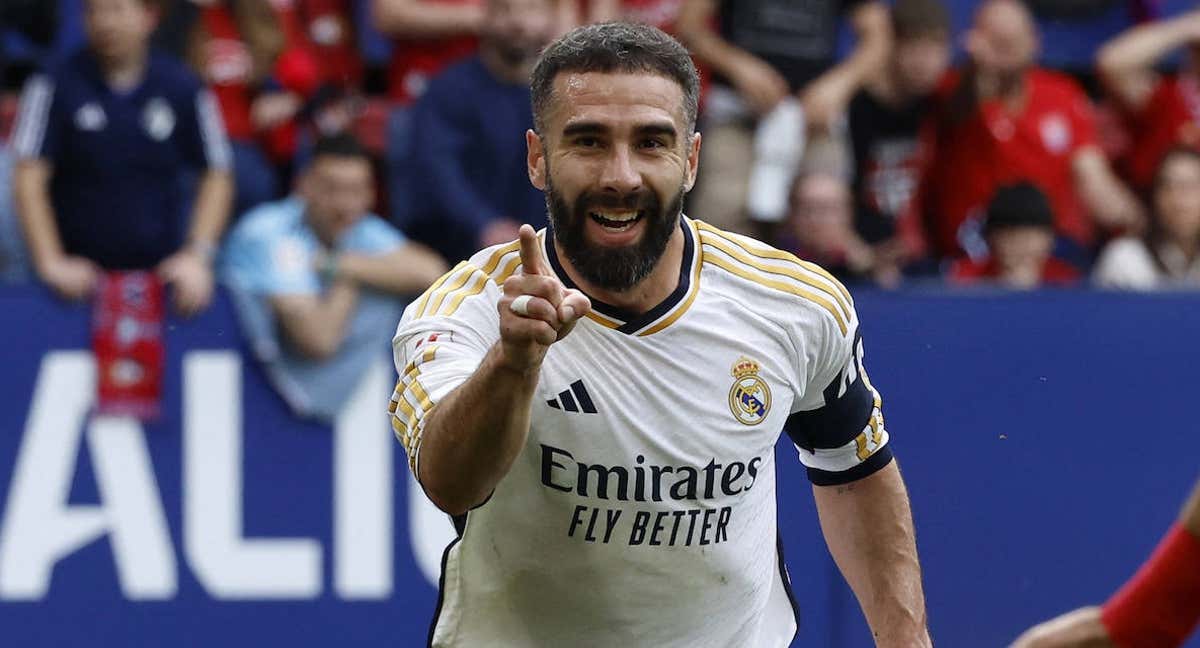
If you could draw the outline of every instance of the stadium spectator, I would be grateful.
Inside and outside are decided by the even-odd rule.
[[[485,3],[485,23],[479,53],[451,67],[436,78],[413,110],[413,147],[401,185],[391,187],[405,202],[404,211],[392,215],[411,236],[429,242],[448,259],[466,258],[480,247],[514,240],[520,223],[545,224],[545,197],[527,181],[525,131],[533,127],[528,76],[541,48],[548,42],[553,26],[550,0],[490,0]]]
[[[925,246],[920,219],[913,205],[926,153],[920,131],[933,102],[933,95],[949,64],[951,29],[948,13],[940,0],[900,0],[892,7],[891,18],[894,40],[892,54],[887,65],[869,78],[864,87],[851,101],[848,116],[854,163],[853,191],[856,204],[855,230],[874,250],[875,263],[882,275],[897,276],[903,264],[922,256]]]
[[[960,73],[952,75],[942,89],[943,101],[935,118],[935,145],[931,167],[923,179],[921,206],[928,220],[933,251],[941,257],[955,257],[965,254],[977,259],[987,251],[982,235],[984,205],[999,186],[1030,178],[1049,198],[1063,253],[1083,261],[1096,239],[1095,224],[1107,231],[1137,229],[1143,220],[1142,209],[1130,191],[1117,179],[1097,144],[1091,105],[1077,84],[1066,76],[1035,67],[1039,39],[1028,9],[1019,0],[988,0],[979,7],[965,41],[970,61]]]
[[[1032,183],[1022,182],[1001,187],[987,205],[983,231],[990,254],[978,260],[965,258],[954,261],[949,272],[949,281],[961,285],[988,283],[1015,289],[1031,289],[1041,286],[1063,286],[1076,283],[1080,277],[1079,271],[1069,264],[1053,256],[1055,234],[1053,215],[1046,196]]]
[[[1152,219],[1148,233],[1142,237],[1125,237],[1110,242],[1097,262],[1093,277],[1096,284],[1105,287],[1144,290],[1163,288],[1200,288],[1200,153],[1191,148],[1177,148],[1170,151],[1161,162],[1153,183],[1152,196]]]
[[[1117,104],[1129,132],[1131,147],[1122,160],[1121,170],[1136,190],[1149,191],[1157,165],[1167,151],[1177,144],[1200,146],[1200,8],[1172,19],[1138,26],[1122,34],[1105,45],[1098,55],[1098,70],[1106,88]],[[1155,69],[1168,55],[1181,49],[1185,50],[1185,62],[1176,75],[1161,74]]]
[[[441,259],[423,247],[408,242],[398,231],[368,212],[374,196],[371,162],[359,144],[349,134],[320,139],[315,145],[312,162],[299,179],[297,196],[260,206],[243,217],[231,233],[222,257],[221,278],[233,295],[242,327],[256,356],[263,362],[274,385],[297,414],[332,421],[370,363],[382,353],[404,306],[403,297],[421,292],[446,269]]]
[[[801,163],[806,130],[809,142],[807,155],[830,155],[836,163],[844,163],[839,123],[850,100],[865,80],[884,65],[890,43],[886,5],[876,0],[816,0],[800,3],[783,0],[686,0],[677,22],[677,33],[698,60],[715,73],[705,108],[702,176],[689,201],[689,214],[722,228],[770,239],[775,223],[785,216],[789,188]],[[835,65],[839,16],[847,13],[858,40],[851,55]],[[756,139],[756,127],[772,130]],[[816,164],[825,167],[832,163],[823,160]]]
[[[212,295],[211,255],[229,214],[231,186],[229,174],[230,153],[214,98],[192,73],[171,59],[150,53],[149,42],[157,14],[154,0],[87,0],[84,5],[89,46],[27,83],[13,141],[18,160],[14,178],[17,203],[36,271],[42,280],[64,297],[78,299],[91,294],[102,269],[156,269],[173,290],[178,311],[190,315],[207,305]],[[191,212],[191,226],[185,230],[186,202],[181,177],[188,170],[202,171]]]
[[[1150,557],[1133,577],[1101,607],[1090,606],[1078,609],[1034,627],[1022,635],[1011,648],[1180,648],[1200,623],[1200,482],[1197,482],[1176,521]]]
[[[295,99],[286,90],[269,83],[276,61],[283,49],[284,39],[276,14],[268,0],[183,0],[174,4],[173,11],[165,20],[179,40],[170,44],[213,89],[232,145],[235,188],[235,215],[278,196],[280,181],[277,172],[264,153],[258,137],[262,132],[287,121],[294,112]]]
[[[859,238],[854,230],[852,197],[846,184],[838,174],[827,172],[804,172],[797,179],[793,188],[791,216],[789,220],[790,236],[783,237],[787,247],[802,259],[816,263],[844,282],[854,283],[870,279],[875,261],[871,248]],[[880,282],[891,285],[898,281],[898,276],[879,277]]]

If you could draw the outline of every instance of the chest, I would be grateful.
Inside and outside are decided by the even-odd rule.
[[[685,318],[665,330],[643,338],[616,332],[589,321],[552,349],[543,368],[534,403],[531,443],[543,443],[607,461],[634,460],[640,456],[654,462],[704,464],[708,460],[743,461],[772,449],[791,408],[796,389],[788,368],[794,352],[768,330],[738,325],[732,315],[714,311],[706,317]]]
[[[180,109],[164,96],[153,92],[118,95],[110,93],[91,93],[78,91],[65,93],[60,119],[62,142],[71,144],[60,148],[67,161],[92,168],[99,172],[120,167],[128,170],[128,165],[155,167],[174,163],[178,158],[176,143],[181,126]]]

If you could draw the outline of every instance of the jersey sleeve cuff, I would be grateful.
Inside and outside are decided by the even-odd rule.
[[[894,457],[889,444],[879,449],[865,461],[847,470],[834,472],[808,467],[806,471],[810,482],[818,486],[836,486],[860,480],[882,469],[892,462]]]

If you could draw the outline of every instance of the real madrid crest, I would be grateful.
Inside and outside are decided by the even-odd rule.
[[[766,417],[771,405],[771,394],[768,384],[759,376],[760,368],[759,363],[743,355],[734,364],[731,371],[734,381],[728,396],[730,410],[738,421],[747,426],[757,425]]]

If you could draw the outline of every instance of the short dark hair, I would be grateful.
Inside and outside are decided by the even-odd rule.
[[[324,156],[347,157],[361,158],[368,161],[370,157],[366,150],[358,140],[351,134],[345,132],[321,136],[315,143],[312,154],[312,161]]]
[[[949,38],[951,34],[951,26],[948,12],[941,0],[897,0],[891,9],[891,21],[893,33],[897,40],[907,40],[924,37]]]
[[[545,114],[552,100],[554,81],[559,74],[596,72],[607,73],[654,73],[676,81],[683,89],[685,118],[690,132],[695,130],[700,84],[697,70],[687,49],[675,39],[655,27],[638,24],[611,22],[583,26],[572,30],[548,46],[539,57],[531,76],[531,94],[535,128],[539,133],[543,133]]]
[[[1054,212],[1044,192],[1030,181],[1020,181],[1015,183],[1002,186],[998,188],[987,205],[984,233],[989,234],[998,230],[1019,227],[1038,227],[1052,230],[1054,226]]]

